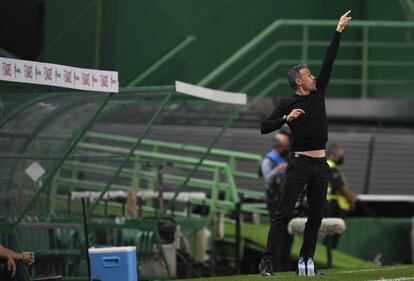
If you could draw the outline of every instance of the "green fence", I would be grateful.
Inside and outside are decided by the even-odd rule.
[[[122,184],[114,184],[106,190],[101,190],[105,187],[106,179],[97,177],[93,180],[81,179],[79,175],[87,173],[97,175],[111,175],[117,167],[109,164],[96,164],[83,158],[83,161],[66,161],[59,175],[55,180],[55,184],[65,186],[67,190],[74,190],[75,186],[79,190],[111,191],[116,190],[127,191],[131,189],[138,190],[150,190],[157,191],[158,179],[158,168],[163,164],[166,168],[174,167],[180,170],[192,170],[198,162],[200,155],[206,152],[206,147],[153,140],[149,139],[143,139],[139,150],[135,151],[129,167],[124,169],[119,176],[127,180]],[[236,187],[236,178],[256,179],[260,184],[261,182],[256,172],[244,171],[237,168],[240,161],[252,163],[254,167],[259,167],[261,160],[261,155],[221,149],[212,149],[209,154],[210,158],[219,157],[219,160],[205,159],[198,169],[203,172],[204,176],[194,176],[187,183],[187,190],[198,191],[207,194],[204,199],[191,199],[191,204],[196,207],[205,204],[209,207],[209,215],[212,220],[217,212],[227,212],[234,209],[241,193],[246,198],[263,199],[264,193],[246,188]],[[122,147],[123,144],[133,144],[136,140],[131,137],[95,132],[88,132],[84,141],[77,146],[79,153],[86,155],[101,154],[124,157],[128,154],[128,149]],[[163,185],[168,186],[181,186],[187,178],[177,170],[170,171],[163,169],[162,173]],[[244,204],[244,211],[266,214],[263,203],[258,204]],[[175,201],[185,202],[183,198],[179,197],[169,202],[171,208]],[[171,209],[168,211],[187,216],[188,211],[175,211]],[[143,210],[154,211],[154,206],[144,205]],[[104,145],[99,143],[107,140],[111,143]],[[146,163],[156,163],[145,169]],[[190,156],[183,156],[189,153],[193,154]]]
[[[153,205],[151,200],[143,201],[142,212],[146,216],[157,217],[151,224],[155,229],[158,221],[171,214],[169,210],[177,208],[175,216],[193,214],[178,208],[188,208],[187,202],[191,203],[191,208],[207,207],[207,216],[203,213],[188,219],[194,224],[186,230],[190,241],[197,230],[194,226],[212,228],[214,238],[218,215],[232,210],[239,197],[234,177],[254,178],[254,174],[239,170],[237,165],[240,160],[254,162],[256,166],[261,156],[244,153],[231,152],[214,148],[226,130],[238,115],[240,110],[238,106],[210,102],[209,113],[220,111],[224,105],[233,112],[224,123],[212,128],[212,136],[204,140],[205,147],[193,146],[195,136],[185,135],[182,144],[156,140],[161,133],[170,133],[170,137],[180,137],[179,126],[170,132],[167,126],[158,122],[161,118],[170,119],[179,104],[198,102],[193,98],[186,98],[176,93],[174,87],[162,87],[130,88],[117,94],[71,92],[65,93],[41,93],[33,98],[33,93],[20,93],[26,102],[9,107],[15,99],[15,93],[2,93],[2,101],[9,109],[0,124],[0,229],[3,244],[17,250],[35,248],[39,255],[39,260],[43,260],[36,269],[35,275],[41,273],[41,264],[53,264],[47,259],[62,260],[56,267],[66,263],[71,265],[72,269],[52,267],[64,275],[76,276],[82,254],[78,249],[69,255],[68,251],[78,247],[73,238],[80,235],[79,229],[81,206],[74,193],[85,191],[92,192],[97,191],[97,196],[89,201],[86,215],[94,229],[103,228],[110,232],[114,223],[119,228],[129,228],[122,221],[126,216],[122,208],[123,204],[117,201],[109,202],[105,196],[108,191],[152,191],[161,185],[158,168],[163,165],[162,180],[168,186],[170,194],[169,206],[162,209]],[[197,188],[205,195],[201,200],[181,200],[180,192]],[[128,241],[139,246],[146,235],[132,238]],[[148,231],[139,227],[142,216],[134,219],[132,225],[138,227],[136,231]],[[121,239],[108,241],[104,239],[105,244],[118,245],[127,241]],[[160,244],[154,229],[151,235],[154,245]],[[182,118],[194,115],[190,106]],[[125,138],[119,131],[124,122],[130,124],[124,128]],[[103,232],[95,237],[117,237]]]
[[[337,24],[335,20],[276,20],[206,76],[199,81],[198,85],[207,85],[226,90],[227,89],[256,95],[250,103],[251,106],[264,97],[269,95],[276,96],[286,95],[286,70],[293,65],[304,63],[309,65],[311,69],[318,68]],[[414,30],[414,22],[363,21],[353,20],[343,33],[341,46],[335,63],[335,67],[331,81],[331,98],[340,96],[366,98],[392,95],[394,97],[411,96],[411,88],[414,83],[409,71],[414,65],[414,44],[412,39]],[[398,93],[389,90],[398,87]]]

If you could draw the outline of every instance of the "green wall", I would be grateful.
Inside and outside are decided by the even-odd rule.
[[[87,1],[81,0],[66,1],[60,0],[47,0],[45,6],[44,61],[87,67],[98,67],[102,69],[115,69],[119,71],[121,84],[125,85],[189,35],[195,35],[198,39],[173,58],[156,72],[143,81],[139,85],[153,85],[172,84],[176,79],[196,83],[273,21],[284,18],[301,19],[337,19],[342,12],[352,8],[354,18],[376,20],[404,20],[404,15],[398,1],[388,1],[379,3],[373,0],[333,1],[324,0],[304,1],[294,0],[290,1],[280,0],[210,0],[124,0],[120,1],[100,0]],[[287,66],[282,66],[276,70],[271,78],[264,80],[258,88],[268,84],[274,77],[284,77]],[[277,57],[289,58],[299,52],[291,47],[278,51]],[[295,31],[281,30],[276,36],[288,39],[295,35]],[[346,92],[335,91],[337,96],[357,96],[358,88],[354,91],[347,89]],[[338,68],[339,76],[344,73],[358,73],[354,68]],[[332,33],[325,31],[321,37],[328,41]],[[223,81],[215,81],[211,86],[219,88]],[[238,71],[236,66],[228,75],[232,75]],[[324,53],[319,49],[314,51],[320,56]],[[346,36],[359,37],[359,34]],[[385,69],[378,75],[386,73]],[[353,54],[354,58],[361,54]]]
[[[293,17],[324,18],[323,13],[315,8],[313,13],[308,13],[316,1],[291,1],[287,4],[283,1],[250,1],[246,0],[226,1],[175,0],[156,1],[152,0],[125,0],[121,1],[102,1],[103,13],[101,39],[101,67],[120,70],[121,81],[125,82],[130,80],[137,74],[144,70],[160,57],[188,35],[197,35],[197,41],[156,75],[148,79],[149,84],[169,84],[176,78],[196,82],[209,71],[235,51],[262,29],[275,20],[289,14]],[[44,59],[49,61],[93,67],[96,42],[96,1],[75,0],[67,7],[67,1],[49,0],[46,5],[45,32],[45,47],[55,42],[48,50]],[[300,2],[308,3],[302,9],[298,9]],[[83,12],[84,16],[78,22],[73,23]],[[68,29],[64,36],[60,34]],[[60,40],[55,41],[60,35]]]
[[[357,257],[365,259],[369,257],[373,258],[377,254],[381,254],[382,260],[386,263],[411,263],[411,218],[346,218],[347,231],[342,236],[338,246],[338,250]]]

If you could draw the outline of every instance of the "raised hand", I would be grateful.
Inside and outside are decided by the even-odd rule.
[[[351,13],[351,10],[350,10],[348,11],[340,17],[336,30],[336,31],[341,32],[343,31],[348,23],[352,18],[347,16]]]

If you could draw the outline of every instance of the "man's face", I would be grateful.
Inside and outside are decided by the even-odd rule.
[[[300,78],[296,80],[297,85],[303,88],[303,90],[308,91],[315,91],[316,89],[316,78],[313,76],[308,68],[304,68],[299,71]]]

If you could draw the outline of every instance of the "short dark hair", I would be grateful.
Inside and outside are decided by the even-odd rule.
[[[294,66],[288,70],[288,80],[289,84],[292,88],[296,90],[297,87],[296,80],[297,79],[299,78],[299,71],[305,68],[307,68],[309,67],[305,64],[301,64]]]

